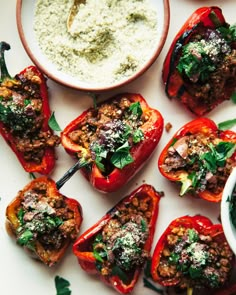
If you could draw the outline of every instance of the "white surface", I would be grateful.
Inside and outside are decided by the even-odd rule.
[[[236,254],[236,229],[232,223],[231,221],[231,217],[229,211],[230,203],[229,201],[233,193],[236,183],[236,168],[234,168],[231,174],[226,183],[223,193],[221,205],[221,219],[226,238],[227,238],[228,242],[235,254]]]
[[[171,122],[173,127],[169,133],[164,132],[160,142],[152,157],[143,170],[139,172],[131,182],[116,193],[104,195],[94,190],[79,172],[63,186],[61,192],[66,195],[78,199],[83,208],[84,219],[81,229],[81,233],[94,224],[109,209],[121,198],[128,194],[144,182],[151,184],[158,190],[165,192],[165,197],[161,198],[153,249],[158,239],[169,223],[175,218],[187,214],[202,214],[211,218],[214,222],[218,222],[220,211],[220,204],[209,203],[203,200],[178,196],[178,190],[175,185],[169,182],[161,176],[157,168],[157,160],[160,153],[175,131],[195,117],[175,101],[171,101],[166,97],[161,79],[161,73],[163,61],[172,40],[179,29],[188,16],[197,8],[203,5],[216,5],[221,7],[228,22],[235,23],[235,14],[236,4],[235,0],[217,0],[213,1],[189,0],[170,0],[171,17],[170,28],[166,43],[159,58],[143,76],[125,87],[107,93],[102,97],[109,97],[117,93],[126,91],[140,93],[144,96],[150,105],[158,109],[163,115],[165,123]],[[29,258],[23,250],[7,234],[5,230],[5,210],[7,205],[30,180],[29,175],[25,173],[12,152],[3,139],[0,137],[1,160],[0,173],[1,177],[0,196],[0,265],[1,273],[0,294],[13,295],[17,294],[32,295],[51,295],[55,294],[54,276],[58,275],[67,279],[71,284],[72,295],[92,295],[95,291],[97,295],[110,295],[117,294],[114,290],[106,286],[94,276],[89,275],[80,269],[76,258],[70,249],[60,264],[53,268],[49,268]],[[8,1],[0,0],[1,8],[1,22],[0,31],[1,39],[11,44],[11,50],[5,54],[10,74],[14,75],[24,68],[32,64],[25,52],[19,38],[16,26],[15,15],[15,0]],[[55,112],[56,117],[62,129],[73,119],[92,104],[92,100],[85,93],[65,88],[48,79],[51,109]],[[222,104],[207,116],[217,123],[234,118],[236,113],[236,105],[229,101]],[[60,146],[57,150],[58,158],[54,172],[51,176],[56,182],[74,162]],[[142,275],[132,294],[139,295],[150,294],[157,294],[143,287]]]

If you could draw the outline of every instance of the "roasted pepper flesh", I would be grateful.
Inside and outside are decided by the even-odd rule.
[[[73,250],[82,269],[91,274],[97,274],[106,284],[110,285],[122,294],[126,294],[132,291],[137,281],[144,264],[149,257],[153,239],[158,212],[160,194],[151,186],[146,184],[141,186],[129,195],[123,199],[92,227],[79,237],[73,246]]]
[[[234,255],[225,238],[221,224],[217,224],[213,225],[209,219],[200,215],[194,216],[183,216],[173,220],[161,236],[157,243],[152,257],[151,272],[153,280],[164,286],[174,286],[182,289],[193,288],[198,290],[203,288],[210,289],[217,289],[226,285],[229,280],[234,260]]]
[[[158,167],[163,176],[174,182],[181,183],[180,196],[188,193],[196,195],[206,200],[214,202],[220,202],[224,186],[236,161],[236,133],[229,130],[221,131],[213,121],[207,118],[199,118],[189,122],[177,131],[173,137],[165,147],[161,153],[158,160]]]
[[[73,156],[83,159],[88,164],[80,170],[84,175],[96,189],[105,192],[112,192],[117,190],[130,180],[141,168],[153,152],[159,141],[163,131],[163,119],[161,114],[156,110],[149,107],[144,99],[141,95],[135,94],[125,93],[112,98],[94,108],[87,110],[69,124],[64,130],[61,135],[62,144],[67,152]]]
[[[230,26],[225,20],[220,8],[216,7],[201,7],[194,12],[187,20],[174,39],[166,56],[163,67],[163,79],[165,86],[166,93],[169,98],[177,98],[193,113],[198,116],[202,116],[208,113],[219,104],[224,101],[230,99],[236,88],[236,42],[235,26]]]
[[[23,167],[28,172],[37,172],[41,174],[49,174],[55,166],[55,154],[54,149],[60,142],[60,138],[54,134],[48,124],[49,119],[51,115],[48,99],[46,82],[44,77],[35,66],[29,66],[12,79],[7,71],[4,58],[4,51],[11,48],[6,42],[0,42],[1,75],[0,94],[0,132],[4,138],[16,155]]]
[[[82,220],[82,210],[80,204],[75,200],[60,194],[56,187],[56,183],[52,180],[44,176],[36,179],[32,181],[21,190],[13,201],[8,206],[6,210],[7,226],[9,233],[14,235],[18,244],[28,250],[33,256],[41,261],[48,266],[52,266],[61,260],[66,250],[72,242],[77,238]]]

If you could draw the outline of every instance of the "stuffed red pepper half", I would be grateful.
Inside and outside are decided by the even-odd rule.
[[[192,194],[211,202],[219,202],[222,197],[222,193],[225,183],[229,176],[232,169],[236,162],[236,133],[230,130],[220,131],[217,125],[211,119],[205,118],[199,118],[189,122],[177,131],[173,137],[165,147],[161,153],[158,160],[158,167],[163,176],[174,182],[181,183],[180,196],[188,193]]]
[[[229,99],[234,93],[236,89],[236,26],[231,26],[226,22],[224,17],[220,8],[216,7],[201,7],[194,12],[187,20],[174,39],[166,56],[163,67],[163,80],[165,84],[166,95],[170,98],[176,98],[195,115],[201,116],[209,112],[219,104],[224,101]]]
[[[222,225],[220,224],[214,224],[206,217],[199,215],[194,216],[182,216],[172,221],[162,235],[156,245],[153,255],[151,265],[151,274],[154,281],[164,286],[170,286],[182,289],[194,289],[198,290],[204,288],[210,291],[210,289],[217,289],[223,286],[226,286],[230,277],[234,261],[234,255],[228,244],[224,235]]]
[[[79,237],[73,246],[73,250],[78,259],[79,264],[83,270],[91,274],[97,274],[103,282],[109,285],[122,294],[126,294],[132,291],[137,281],[141,271],[146,261],[150,256],[150,252],[152,244],[159,207],[160,195],[152,186],[145,184],[134,191],[128,196],[124,198],[102,218],[98,222]]]
[[[35,66],[30,66],[25,69],[14,77],[10,77],[5,64],[4,51],[11,48],[6,42],[0,42],[0,66],[1,70],[0,91],[0,133],[15,153],[23,168],[28,172],[37,172],[41,174],[49,174],[52,170],[55,164],[55,158],[54,147],[58,145],[60,141],[59,137],[54,135],[48,124],[51,114],[49,106],[46,82],[44,77]]]
[[[44,176],[32,181],[21,190],[13,201],[8,206],[6,210],[6,226],[9,234],[14,236],[18,244],[21,246],[35,258],[41,261],[48,266],[52,266],[59,262],[64,255],[69,245],[77,238],[82,220],[82,210],[80,204],[75,200],[60,194],[56,187],[56,182]]]
[[[140,169],[151,155],[159,141],[163,131],[163,120],[162,116],[157,110],[150,108],[144,98],[138,94],[125,93],[112,98],[107,101],[100,104],[96,107],[87,110],[69,124],[64,130],[61,135],[62,144],[67,152],[85,162],[85,166],[80,170],[95,188],[103,192],[112,192],[117,190],[130,180]]]

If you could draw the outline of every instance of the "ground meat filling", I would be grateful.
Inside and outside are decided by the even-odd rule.
[[[68,135],[71,140],[82,148],[87,150],[86,157],[88,161],[92,161],[97,160],[99,156],[102,158],[102,163],[104,166],[104,174],[109,174],[114,169],[114,165],[112,164],[111,159],[117,149],[126,144],[130,148],[137,143],[137,135],[134,140],[134,134],[139,135],[139,141],[143,140],[143,134],[140,127],[149,119],[148,116],[143,114],[140,107],[141,112],[140,114],[136,114],[130,109],[134,103],[124,96],[120,99],[116,99],[111,102],[103,103],[97,108],[91,109],[87,114],[84,120],[80,124],[79,126]]]
[[[189,190],[198,192],[208,190],[216,194],[220,193],[223,189],[226,181],[233,167],[233,159],[230,158],[235,148],[235,143],[223,142],[212,134],[207,136],[200,133],[198,134],[189,134],[177,140],[169,149],[166,157],[162,166],[165,172],[170,173],[175,173],[179,175],[187,172],[189,180],[191,180],[191,184],[188,189]]]
[[[198,32],[192,36],[188,43],[184,48],[185,51],[179,61],[186,63],[182,69],[182,65],[177,67],[183,75],[189,93],[203,104],[208,105],[213,103],[219,98],[228,99],[232,93],[236,86],[236,52],[235,48],[231,47],[230,43],[226,41],[219,31],[215,30],[202,28],[199,25]],[[188,59],[191,53],[192,58]]]
[[[13,135],[16,147],[24,156],[25,161],[33,161],[37,163],[41,163],[46,147],[53,147],[59,145],[60,139],[57,135],[52,135],[51,131],[46,132],[42,130],[43,126],[44,118],[42,107],[42,99],[40,91],[40,85],[43,81],[29,69],[24,73],[16,76],[14,80],[6,80],[1,83],[0,92],[0,119],[4,124],[7,131]]]
[[[140,199],[135,197],[133,198],[132,203],[127,205],[123,204],[118,207],[114,214],[113,218],[106,224],[101,233],[98,234],[93,242],[93,248],[92,250],[97,260],[97,268],[103,276],[108,276],[112,274],[116,274],[126,283],[133,278],[133,274],[136,269],[142,267],[147,258],[150,257],[150,253],[143,248],[149,235],[149,226],[152,210],[151,205],[151,200],[149,197]]]
[[[209,235],[204,235],[199,233],[194,229],[190,229],[180,226],[178,227],[174,227],[167,237],[166,244],[161,254],[160,261],[157,271],[159,276],[165,280],[178,280],[179,282],[178,286],[182,289],[189,287],[202,288],[219,288],[225,284],[229,276],[229,272],[231,271],[233,254],[226,242],[220,244],[217,242],[217,238],[213,238]]]
[[[45,250],[53,250],[60,249],[68,239],[73,240],[76,238],[77,234],[76,229],[76,225],[73,211],[70,210],[66,204],[63,196],[59,195],[48,196],[47,191],[47,185],[44,183],[38,183],[35,187],[30,190],[25,192],[22,198],[21,206],[18,209],[18,217],[20,221],[20,225],[17,229],[17,242],[21,245],[33,250],[36,242],[41,243]]]

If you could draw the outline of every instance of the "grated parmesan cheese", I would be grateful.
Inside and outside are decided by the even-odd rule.
[[[66,22],[73,0],[37,0],[35,8],[34,29],[36,37],[40,45],[41,49],[50,60],[57,66],[58,70],[71,75],[86,83],[107,84],[120,81],[125,77],[129,77],[146,63],[154,50],[158,35],[157,22],[157,12],[151,5],[150,0],[87,0],[85,5],[81,4],[78,12],[74,19],[69,32],[67,30]]]

